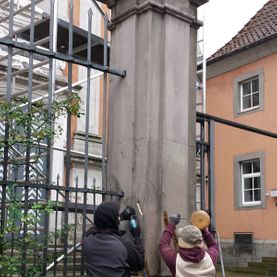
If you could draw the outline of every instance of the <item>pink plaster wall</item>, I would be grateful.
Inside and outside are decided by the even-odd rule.
[[[255,134],[216,123],[215,132],[215,173],[216,199],[215,208],[217,228],[222,238],[233,238],[233,232],[254,232],[254,239],[264,239],[273,240],[277,239],[277,222],[276,218],[277,212],[276,200],[270,196],[266,196],[266,209],[239,210],[235,210],[234,201],[234,187],[233,160],[234,156],[244,154],[263,151],[265,154],[265,180],[266,192],[277,188],[277,139],[270,138]],[[273,54],[237,69],[216,77],[212,78],[207,81],[207,113],[262,129],[277,133],[277,54]],[[242,75],[263,68],[264,72],[264,110],[237,117],[234,116],[233,105],[233,79]]]

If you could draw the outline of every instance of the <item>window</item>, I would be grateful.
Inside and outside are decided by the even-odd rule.
[[[253,236],[254,238],[254,234],[252,233],[239,232],[235,232],[234,235],[234,247],[235,251],[240,252],[240,250],[249,250],[253,251],[254,241]]]
[[[260,161],[258,158],[257,160],[241,162],[240,166],[241,168],[242,191],[242,203],[243,205],[247,205],[260,204],[261,202],[261,191],[260,170]]]
[[[259,153],[254,153],[237,156],[234,159],[234,188],[235,196],[234,194],[235,202],[235,206],[237,209],[252,208],[261,208],[265,207],[265,203],[264,164],[264,152],[257,152]]]
[[[259,81],[258,77],[255,77],[255,78],[240,83],[240,109],[242,112],[257,108],[259,107]]]
[[[264,91],[263,87],[264,85],[264,77],[263,70],[257,70],[257,71],[245,74],[234,79],[234,112],[235,116],[245,115],[246,113],[255,112],[263,109],[263,105]]]

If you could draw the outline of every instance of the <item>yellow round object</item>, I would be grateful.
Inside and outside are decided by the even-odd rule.
[[[194,211],[191,215],[191,224],[197,227],[201,230],[203,230],[207,228],[210,224],[210,217],[207,212],[203,211],[204,210],[200,210],[198,211]]]

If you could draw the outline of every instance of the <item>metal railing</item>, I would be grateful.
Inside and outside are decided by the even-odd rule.
[[[95,62],[93,37],[92,32],[92,9],[88,7],[87,15],[87,32],[73,25],[74,9],[73,0],[69,4],[69,20],[67,25],[67,36],[68,40],[60,41],[60,29],[57,7],[57,0],[48,0],[50,13],[45,20],[35,21],[38,17],[36,6],[42,0],[32,0],[26,5],[21,6],[11,1],[0,1],[0,9],[5,6],[8,10],[8,16],[3,16],[0,20],[1,25],[8,30],[8,35],[0,38],[0,48],[7,53],[0,58],[1,67],[0,72],[0,81],[6,83],[6,88],[0,101],[13,105],[20,97],[24,98],[20,106],[23,111],[31,112],[35,104],[41,102],[47,109],[50,118],[53,112],[52,107],[53,101],[58,100],[57,95],[63,94],[63,99],[70,98],[72,94],[76,92],[75,87],[85,83],[86,87],[83,91],[84,113],[79,120],[85,125],[82,149],[75,149],[74,132],[73,124],[76,120],[69,110],[63,119],[65,142],[64,147],[55,143],[51,137],[42,142],[24,145],[20,143],[9,144],[12,129],[17,124],[9,125],[6,117],[1,119],[0,135],[2,151],[0,159],[0,203],[1,213],[0,230],[1,234],[5,233],[4,237],[0,236],[0,259],[5,259],[16,262],[22,277],[33,270],[39,270],[41,276],[56,276],[59,270],[66,277],[71,270],[73,275],[84,274],[85,270],[85,264],[83,255],[78,256],[77,251],[82,251],[80,242],[86,230],[93,222],[93,214],[98,204],[106,198],[121,198],[125,194],[120,191],[111,191],[106,180],[106,155],[107,151],[106,142],[107,130],[106,126],[107,118],[107,75],[112,74],[121,77],[126,75],[125,71],[112,68],[108,63],[108,17],[102,11],[99,15],[104,25],[104,37],[98,41],[103,59],[101,63]],[[90,121],[91,99],[92,90],[91,80],[103,75],[103,113],[102,138],[97,141],[100,154],[91,153],[93,146],[91,140],[92,133]],[[14,21],[17,16],[22,16],[23,11],[29,15],[29,25],[15,30]],[[14,56],[23,55],[28,57],[27,67],[22,69],[15,68],[13,64]],[[81,50],[87,50],[83,59],[76,54],[80,49],[76,43],[75,36],[86,33],[86,37]],[[61,78],[56,72],[56,60],[65,62],[67,69],[66,80]],[[24,221],[15,223],[14,229],[8,229],[13,210],[16,206],[19,212],[18,217]],[[77,82],[73,67],[81,67],[86,69],[86,78]],[[42,66],[48,70],[47,76],[40,76],[33,70]],[[55,177],[53,173],[54,168],[60,168],[59,174]],[[101,8],[96,2],[91,1],[97,11]],[[31,229],[26,219],[34,221]],[[42,62],[37,62],[36,57],[43,57]],[[24,31],[24,40],[18,40]],[[32,140],[30,132],[27,136],[27,140]],[[5,243],[9,243],[9,251],[5,247]],[[21,239],[23,245],[17,246]],[[58,126],[52,125],[53,131]],[[101,177],[93,177],[100,173]],[[26,32],[29,39],[26,41]],[[62,157],[57,160],[58,154]],[[100,71],[95,74],[93,70]],[[32,126],[26,127],[31,130]],[[39,85],[35,85],[36,80]]]

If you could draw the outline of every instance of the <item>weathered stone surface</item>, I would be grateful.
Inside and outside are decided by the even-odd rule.
[[[138,200],[145,215],[140,217],[146,249],[146,259],[148,263],[151,276],[156,276],[168,274],[164,265],[161,261],[158,249],[158,243],[163,226],[162,217],[162,210],[166,209],[169,213],[180,212],[183,217],[187,218],[193,208],[194,199],[195,167],[195,102],[196,56],[196,29],[198,25],[196,18],[196,5],[192,5],[189,0],[163,1],[147,1],[119,0],[113,10],[113,15],[111,29],[111,65],[116,68],[126,69],[128,75],[124,78],[111,76],[110,87],[109,106],[108,183],[115,178],[118,182],[119,188],[126,192],[121,206],[130,205],[135,206]]]

